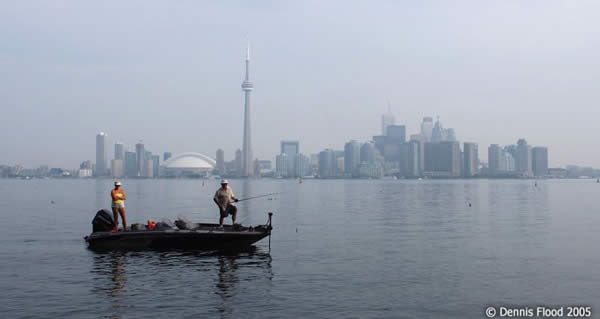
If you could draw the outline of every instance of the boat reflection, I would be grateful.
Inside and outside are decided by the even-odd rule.
[[[158,304],[165,303],[175,308],[180,298],[176,295],[208,296],[212,295],[217,298],[202,298],[195,304],[180,305],[181,311],[193,315],[206,314],[207,308],[212,308],[212,313],[219,313],[224,316],[239,308],[235,300],[249,297],[242,293],[251,287],[262,296],[270,295],[273,274],[271,264],[272,260],[269,253],[253,246],[249,249],[229,253],[210,251],[161,251],[93,253],[93,263],[91,271],[93,283],[92,292],[99,301],[98,310],[108,317],[116,319],[136,314],[131,312],[143,304]]]

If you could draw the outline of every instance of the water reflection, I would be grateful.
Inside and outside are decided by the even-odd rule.
[[[270,254],[255,247],[242,252],[228,253],[209,251],[163,251],[93,253],[93,265],[91,270],[93,283],[92,292],[98,301],[98,311],[102,311],[101,305],[104,304],[104,313],[111,318],[120,318],[129,314],[136,307],[140,307],[152,300],[159,300],[173,307],[178,307],[187,312],[206,313],[209,308],[225,317],[230,317],[236,309],[240,309],[240,299],[249,299],[247,291],[251,289],[256,296],[266,297],[271,294],[273,274]],[[177,305],[182,300],[181,295],[194,296],[208,296],[212,294],[216,299],[202,297],[193,307],[187,302]],[[206,285],[213,280],[214,284]]]

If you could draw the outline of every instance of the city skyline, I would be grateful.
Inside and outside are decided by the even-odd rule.
[[[519,3],[519,10],[506,3],[495,4],[493,10],[477,2],[438,5],[385,3],[375,7],[347,4],[343,13],[338,10],[339,3],[290,3],[285,11],[276,3],[266,3],[250,8],[237,4],[206,4],[200,8],[197,4],[148,4],[146,10],[160,19],[138,16],[135,6],[125,3],[108,8],[93,4],[75,4],[65,11],[43,2],[38,10],[28,10],[26,4],[16,4],[0,12],[1,35],[10,40],[0,60],[4,115],[0,121],[1,136],[19,136],[0,140],[4,164],[41,165],[77,167],[81,160],[96,157],[87,137],[105,131],[111,146],[117,139],[130,142],[143,138],[151,149],[178,153],[193,150],[207,155],[222,147],[229,156],[240,147],[243,131],[239,79],[245,77],[239,56],[246,36],[252,38],[254,81],[260,84],[260,94],[253,96],[252,133],[254,158],[275,158],[280,139],[300,140],[307,155],[329,147],[341,148],[350,139],[365,141],[381,130],[381,117],[390,101],[398,123],[405,125],[408,134],[418,132],[423,116],[440,116],[447,125],[456,129],[460,141],[478,142],[481,159],[486,160],[485,146],[492,144],[507,145],[524,136],[534,145],[543,145],[552,150],[550,166],[579,165],[600,167],[600,151],[586,147],[596,142],[591,132],[598,114],[594,103],[600,96],[592,84],[599,71],[593,58],[600,48],[588,37],[600,28],[592,14],[600,8],[600,4],[579,2],[568,8],[551,1],[542,3]],[[532,14],[540,24],[554,27],[540,30],[529,23]],[[458,25],[453,18],[439,12],[453,12],[463,23]],[[98,22],[92,26],[82,20]],[[579,17],[575,24],[569,17]]]

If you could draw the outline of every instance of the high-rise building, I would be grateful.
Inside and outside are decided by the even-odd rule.
[[[432,177],[460,177],[461,160],[460,162],[461,157],[460,144],[457,142],[444,141],[437,143],[425,143],[425,170],[424,175]]]
[[[246,55],[246,73],[244,82],[242,84],[242,89],[245,95],[244,116],[243,150],[242,153],[242,176],[247,177],[252,176],[253,170],[253,164],[252,166],[253,157],[251,141],[251,127],[250,98],[250,94],[253,89],[253,84],[250,80],[250,49],[248,44]]]
[[[295,176],[298,177],[302,177],[306,176],[310,174],[311,167],[310,158],[301,153],[297,153],[296,156],[295,162],[296,168]]]
[[[152,155],[151,160],[152,158],[153,168],[153,177],[155,178],[159,177],[160,157],[159,155]]]
[[[107,163],[108,159],[106,147],[107,142],[106,140],[107,136],[104,132],[100,132],[100,133],[96,135],[96,167],[95,176],[100,177],[107,175]]]
[[[425,142],[430,142],[432,137],[433,125],[433,121],[432,117],[424,117],[422,122],[421,125],[421,135],[425,138]]]
[[[444,130],[445,134],[445,140],[448,141],[457,141],[456,136],[455,130],[453,128],[449,128]]]
[[[235,152],[234,165],[236,173],[236,175],[241,176],[243,176],[242,165],[242,160],[243,162],[242,155],[242,151],[239,149],[238,148]]]
[[[491,144],[488,148],[488,167],[491,172],[496,172],[500,170],[500,163],[502,155],[502,148],[497,144]]]
[[[544,176],[548,175],[548,149],[545,147],[532,147],[532,168],[534,176]]]
[[[404,176],[411,177],[417,177],[421,176],[421,151],[423,143],[417,140],[412,140],[405,144],[407,148],[406,165],[406,171]]]
[[[276,175],[280,177],[284,177],[284,178],[289,176],[289,163],[290,163],[288,154],[283,153],[276,156],[276,172],[275,170]]]
[[[337,160],[334,151],[330,149],[326,149],[319,153],[319,178],[331,178],[336,176],[337,166],[336,164]]]
[[[432,130],[431,142],[433,143],[437,143],[445,140],[445,131],[442,126],[442,125],[439,120],[439,115],[437,119],[437,120]]]
[[[361,162],[372,163],[376,162],[377,156],[377,151],[374,145],[374,143],[370,142],[369,142],[362,144],[362,145],[360,149],[360,158]]]
[[[353,140],[346,143],[344,149],[344,171],[347,176],[358,176],[358,168],[360,164],[360,144],[357,140]]]
[[[387,113],[382,115],[382,119],[381,123],[382,132],[381,134],[385,136],[388,132],[388,127],[395,124],[395,118],[392,112],[391,111],[391,106],[388,102],[388,109]]]
[[[126,150],[125,155],[124,172],[125,176],[130,177],[136,177],[138,176],[137,172],[137,157],[135,152],[127,152]]]
[[[216,152],[216,168],[218,172],[222,174],[223,173],[225,172],[225,167],[224,152],[222,149],[218,149]]]
[[[172,157],[172,153],[170,152],[164,152],[163,155],[163,162],[164,162],[171,158]]]
[[[111,160],[111,176],[114,178],[119,178],[124,176],[124,160],[122,159],[115,159]]]
[[[533,176],[532,171],[532,165],[531,146],[527,144],[526,139],[519,139],[517,143],[517,155],[515,161],[516,171],[523,175],[528,177]]]
[[[139,177],[144,177],[145,175],[145,169],[146,153],[144,144],[140,141],[140,142],[136,144],[136,176]]]
[[[281,141],[281,154],[286,154],[289,162],[287,166],[288,170],[287,176],[292,177],[296,176],[296,155],[300,153],[299,150],[299,141]]]
[[[115,143],[114,155],[114,159],[119,160],[124,160],[124,144],[120,142],[116,142],[118,143]]]
[[[468,178],[476,176],[478,173],[479,166],[478,149],[478,144],[465,142],[463,145],[464,159],[463,157],[464,162],[463,167],[464,167],[463,176]]]
[[[149,178],[153,178],[154,177],[154,173],[153,162],[152,158],[148,158],[143,162],[145,162],[144,169],[144,173],[143,177]]]
[[[389,125],[387,128],[386,144],[391,143],[404,143],[406,140],[406,127],[403,125]]]
[[[418,158],[418,168],[419,176],[423,175],[425,157],[424,152],[425,144],[427,141],[426,137],[422,134],[415,134],[410,136],[410,141],[418,142],[418,153],[419,151]]]

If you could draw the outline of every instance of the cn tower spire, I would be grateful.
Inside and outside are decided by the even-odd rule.
[[[246,69],[245,80],[242,84],[242,89],[245,95],[244,116],[243,150],[242,151],[242,176],[247,177],[252,176],[253,171],[252,158],[253,160],[251,141],[251,132],[250,109],[250,94],[253,89],[253,85],[250,79],[250,47],[248,43],[246,51],[246,61],[245,59]]]

